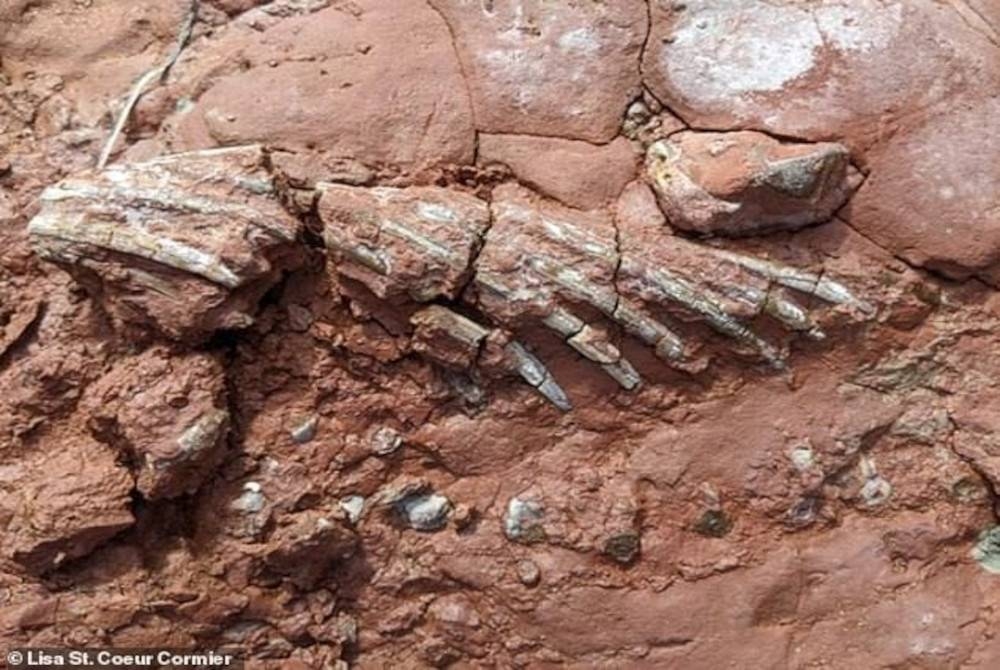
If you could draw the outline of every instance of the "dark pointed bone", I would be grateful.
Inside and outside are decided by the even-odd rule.
[[[529,384],[554,405],[562,411],[568,411],[572,410],[572,405],[565,393],[542,362],[517,341],[511,341],[505,348],[512,358],[515,371]]]

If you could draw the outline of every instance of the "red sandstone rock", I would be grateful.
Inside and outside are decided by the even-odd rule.
[[[178,355],[164,348],[155,347],[137,356],[120,359],[115,368],[88,389],[86,405],[90,415],[90,427],[95,437],[121,453],[133,465],[137,489],[149,500],[168,498],[196,491],[222,459],[230,420],[226,399],[222,366],[216,357],[198,353]]]
[[[956,101],[948,111],[930,119],[923,125],[897,138],[876,154],[870,178],[848,209],[846,216],[852,225],[879,244],[912,263],[958,279],[976,275],[995,285],[1000,283],[1000,160],[1000,103],[996,97]]]
[[[134,79],[163,60],[170,49],[188,6],[184,0],[114,0],[93,3],[39,4],[26,0],[12,0],[0,8],[0,45],[5,71],[19,78],[28,74],[56,77],[75,115],[85,124],[95,124],[108,113],[112,103],[122,98]]]
[[[963,17],[962,2],[940,4],[929,0],[883,4],[872,0],[824,1],[806,5],[790,0],[775,3],[762,0],[721,4],[701,1],[652,3],[652,29],[643,65],[646,82],[662,101],[698,128],[767,130],[778,135],[813,140],[841,140],[854,150],[888,137],[897,126],[908,127],[911,117],[931,107],[950,106],[955,97],[979,89],[995,91],[1000,79],[994,44]]]
[[[121,158],[217,144],[228,123],[282,145],[268,154],[306,258],[254,304],[252,325],[204,340],[143,348],[114,330],[101,301],[31,254],[25,229],[44,187],[89,165],[106,133],[106,104],[172,47],[175,27],[158,4],[14,2],[0,10],[5,77],[0,102],[0,457],[0,525],[8,542],[0,560],[0,636],[7,645],[237,647],[253,668],[366,667],[994,668],[1000,658],[996,637],[1000,536],[994,504],[1000,308],[992,290],[978,281],[942,282],[909,262],[964,277],[991,277],[992,143],[974,132],[996,64],[996,2],[651,2],[654,31],[646,43],[645,84],[702,131],[770,129],[785,140],[842,141],[870,175],[849,217],[793,232],[693,242],[667,226],[650,186],[635,179],[605,208],[605,185],[586,180],[602,204],[589,213],[548,201],[591,197],[549,168],[526,180],[538,160],[513,166],[521,187],[506,172],[467,165],[420,170],[420,164],[473,161],[473,132],[551,135],[530,143],[569,146],[568,138],[621,144],[617,131],[644,146],[678,132],[677,123],[637,81],[646,7],[637,3],[436,2],[456,36],[424,4],[279,0],[253,8],[242,0],[206,2],[192,41],[167,81],[139,101]],[[588,321],[576,344],[600,359],[614,346],[643,379],[628,393],[528,313],[457,291],[475,278],[433,262],[426,248],[385,234],[394,223],[452,245],[462,267],[488,265]],[[230,412],[229,445],[217,466],[173,471],[170,485],[129,477],[127,457],[90,437],[113,422],[145,449],[170,452],[188,420],[224,405]],[[392,253],[396,277],[379,276],[391,299],[381,301],[323,257],[319,229],[332,224]],[[512,335],[495,328],[505,320],[575,406],[562,414],[499,375],[474,373],[502,371]],[[649,345],[664,333],[637,329],[623,301],[668,325],[716,365],[665,366]],[[534,275],[528,261],[544,254],[607,289],[616,305],[609,311]],[[738,319],[781,350],[788,370],[776,374],[731,353],[745,348],[719,314]],[[497,48],[523,49],[546,80],[515,84],[475,60]],[[471,236],[418,216],[416,192],[463,206]],[[554,49],[560,33],[591,27],[602,40],[600,57],[577,61]],[[340,61],[354,75],[366,47],[379,68],[341,91],[316,83]],[[171,319],[202,314],[204,295],[171,283],[180,299]],[[811,69],[774,89],[730,94],[751,79],[767,86],[808,61]],[[408,289],[430,269],[432,304],[417,304]],[[113,272],[116,290],[135,286],[137,266],[133,261]],[[456,317],[493,330],[454,341]],[[324,181],[344,182],[319,206],[310,188]],[[197,493],[149,501],[136,488],[188,491]],[[233,252],[244,270],[262,256],[252,244]],[[674,31],[674,10],[709,20]],[[858,298],[831,308],[832,282]],[[204,100],[237,116],[237,122],[212,119]],[[511,108],[520,92],[536,95],[526,114]],[[821,328],[826,340],[787,336],[791,331]],[[951,239],[929,226],[935,216],[956,232]],[[251,200],[256,211],[276,213],[269,198]],[[929,169],[937,152],[950,159],[947,169]],[[459,107],[468,82],[476,108]],[[272,82],[267,95],[242,84]],[[880,38],[900,18],[899,37]],[[526,35],[504,43],[514,25]],[[76,36],[71,24],[97,27]]]
[[[219,41],[196,47],[200,52],[188,70],[180,65],[172,95],[183,102],[180,111],[167,121],[166,140],[177,150],[256,142],[303,150],[316,147],[369,164],[417,168],[431,164],[472,162],[474,137],[469,98],[445,22],[430,7],[401,0],[364,0],[278,21],[259,32],[242,24],[230,26]]]
[[[288,576],[295,585],[303,589],[312,589],[332,569],[355,551],[357,537],[345,524],[342,515],[324,515],[318,512],[307,511],[286,520],[269,539],[268,553],[264,556],[264,564],[269,572],[279,575]]]
[[[458,0],[431,0],[451,29],[472,102],[476,128],[483,132],[563,137],[594,142],[608,142],[616,136],[625,108],[640,91],[637,62],[646,32],[647,9],[639,0],[620,0],[608,3],[573,2],[555,13],[544,2],[462,2]]]
[[[622,137],[606,145],[596,146],[586,142],[529,136],[480,134],[479,139],[479,160],[483,165],[495,162],[507,165],[521,182],[544,194],[561,201],[567,205],[583,209],[593,209],[607,204],[619,195],[624,187],[636,174],[637,157],[628,142]]]
[[[0,512],[7,540],[4,553],[34,573],[46,572],[66,562],[86,555],[134,522],[129,507],[132,482],[126,471],[117,465],[112,451],[84,436],[64,434],[51,451],[29,454],[17,463],[4,466],[3,493]]]
[[[780,229],[793,229],[828,220],[849,196],[847,150],[838,144],[783,144],[765,134],[749,132],[719,133],[683,132],[651,145],[647,158],[647,173],[672,226],[703,234],[750,234]]]

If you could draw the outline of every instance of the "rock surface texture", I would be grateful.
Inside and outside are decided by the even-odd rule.
[[[230,648],[255,668],[399,668],[970,669],[999,667],[1000,441],[1000,4],[992,0],[503,1],[499,0],[96,0],[76,3],[15,0],[0,7],[0,522],[0,646]],[[133,84],[175,50],[193,6],[198,11],[177,62],[139,95],[104,170],[95,163]]]

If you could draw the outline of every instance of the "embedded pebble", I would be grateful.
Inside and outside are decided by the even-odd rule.
[[[888,501],[892,492],[892,487],[890,483],[880,476],[876,475],[867,480],[862,487],[860,494],[866,506],[872,507],[881,505]]]
[[[865,481],[860,491],[861,497],[866,507],[874,507],[886,503],[892,492],[892,487],[890,483],[878,474],[875,461],[869,457],[863,456],[859,462],[859,468]]]
[[[708,537],[720,538],[728,534],[732,527],[732,523],[728,516],[720,509],[711,509],[705,511],[695,525],[693,530],[702,535]]]
[[[634,561],[638,555],[640,550],[640,537],[635,531],[623,531],[613,535],[606,540],[604,547],[604,553],[611,557],[617,562],[621,564],[628,564]]]
[[[544,515],[544,507],[538,502],[530,500],[523,500],[517,497],[512,497],[509,502],[504,522],[504,532],[508,539],[521,542],[536,542],[544,539],[544,531],[540,525]]]
[[[290,433],[292,440],[298,444],[304,444],[312,440],[316,435],[318,423],[318,417],[313,415],[292,429]]]
[[[339,501],[339,505],[346,513],[350,522],[355,525],[360,519],[364,510],[365,502],[365,497],[358,495],[351,495],[343,498]]]
[[[243,493],[231,503],[231,507],[236,510],[248,513],[255,513],[262,510],[266,501],[259,483],[250,481],[244,484],[243,489]]]
[[[815,464],[815,458],[813,450],[809,444],[803,444],[792,449],[789,455],[790,460],[797,470],[802,471],[808,470]]]
[[[395,452],[402,445],[403,437],[394,429],[390,427],[381,427],[372,435],[371,442],[371,448],[372,452],[379,456],[386,456]]]
[[[415,493],[407,496],[396,502],[395,507],[411,528],[422,531],[431,531],[440,529],[445,525],[452,507],[450,501],[444,496],[433,493]]]
[[[539,567],[531,560],[526,559],[518,561],[516,568],[518,577],[521,583],[527,586],[534,586],[539,583],[541,575]]]
[[[970,552],[971,557],[979,563],[985,571],[995,574],[1000,574],[1000,526],[995,526],[985,530],[980,535],[977,543]]]

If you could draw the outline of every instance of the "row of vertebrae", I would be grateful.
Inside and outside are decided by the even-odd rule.
[[[513,182],[495,187],[488,202],[456,188],[318,185],[317,213],[322,222],[330,269],[349,290],[363,290],[408,314],[414,349],[447,368],[516,373],[558,407],[569,410],[571,402],[547,368],[516,336],[543,326],[630,391],[640,385],[641,378],[614,340],[619,329],[645,343],[669,366],[696,373],[708,363],[695,336],[700,323],[724,337],[735,348],[782,368],[786,352],[756,332],[757,317],[818,339],[824,335],[795,294],[820,299],[860,318],[871,309],[833,278],[682,239],[665,226],[652,190],[637,180],[626,191],[612,211],[578,211],[547,201]],[[247,324],[257,298],[302,258],[301,223],[282,208],[265,150],[255,146],[178,155],[76,177],[47,190],[30,229],[38,251],[90,282],[109,313],[121,323],[188,339]],[[651,179],[659,199],[670,198],[661,164]]]
[[[366,188],[331,184],[321,187],[319,210],[334,272],[361,283],[383,300],[461,302],[464,311],[482,315],[489,327],[438,303],[411,316],[419,349],[442,364],[458,367],[473,365],[477,360],[503,358],[490,348],[504,346],[508,363],[558,407],[569,408],[567,397],[543,365],[512,334],[540,325],[554,332],[579,354],[598,365],[626,390],[640,385],[640,376],[613,340],[614,332],[591,318],[613,323],[648,346],[668,365],[687,372],[698,372],[708,363],[683,336],[684,322],[700,322],[730,340],[739,349],[760,357],[778,369],[785,365],[785,352],[756,333],[749,324],[760,315],[813,338],[823,338],[821,330],[793,294],[797,293],[841,306],[859,318],[872,310],[843,285],[829,277],[687,241],[635,215],[651,207],[649,191],[637,184],[624,197],[633,201],[613,214],[579,211],[542,201],[525,188],[510,183],[494,189],[490,204],[444,188]]]

